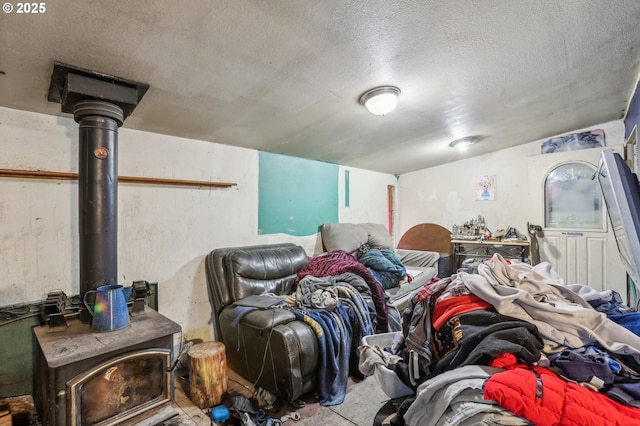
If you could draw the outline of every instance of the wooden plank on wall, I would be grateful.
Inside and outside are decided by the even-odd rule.
[[[138,183],[166,185],[187,186],[210,187],[227,187],[236,186],[236,183],[224,182],[172,179],[149,177],[118,176],[118,182]],[[78,173],[32,170],[0,169],[0,177],[28,178],[64,180],[78,180]]]

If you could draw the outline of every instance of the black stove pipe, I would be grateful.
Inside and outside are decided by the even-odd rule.
[[[117,185],[118,181],[117,162],[118,128],[123,122],[123,113],[121,108],[109,102],[91,100],[77,102],[74,106],[74,120],[79,123],[79,251],[80,295],[82,299],[85,293],[102,285],[117,284]],[[91,321],[91,316],[81,302],[80,320],[87,323]]]

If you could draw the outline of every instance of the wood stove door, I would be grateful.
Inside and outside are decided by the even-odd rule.
[[[158,407],[171,402],[170,379],[170,349],[147,349],[126,354],[105,362],[91,370],[75,377],[67,383],[67,413],[68,425],[77,426],[90,424],[102,426],[119,424],[133,418],[148,414]]]

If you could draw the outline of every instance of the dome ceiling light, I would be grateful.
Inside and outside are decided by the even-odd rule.
[[[450,146],[459,150],[460,151],[466,151],[468,147],[478,142],[482,139],[480,136],[467,136],[453,141],[449,144]]]
[[[394,110],[397,104],[397,101],[400,94],[400,89],[394,86],[381,86],[369,90],[362,94],[359,101],[370,113],[377,115],[385,115]]]

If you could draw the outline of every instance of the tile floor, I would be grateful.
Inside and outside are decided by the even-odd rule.
[[[349,380],[345,401],[339,405],[326,407],[319,404],[317,398],[311,394],[305,395],[303,399],[307,405],[301,408],[286,405],[267,415],[276,418],[282,418],[289,413],[295,412],[300,416],[299,420],[290,419],[283,421],[283,426],[372,426],[377,412],[390,399],[382,390],[375,377],[369,377],[362,380],[351,378]],[[179,415],[162,423],[163,426],[212,426],[208,410],[201,410],[188,399],[188,381],[183,378],[184,374],[177,373],[175,380],[175,407]],[[228,373],[229,392],[243,395],[248,398],[252,396],[254,392],[252,384],[248,382],[231,370]]]

